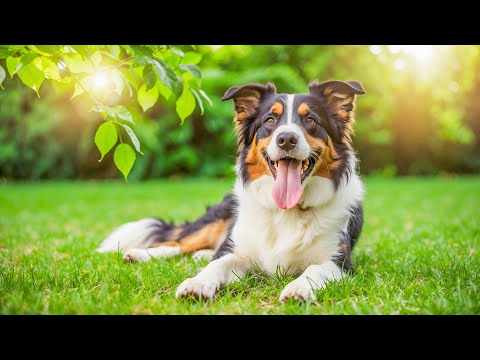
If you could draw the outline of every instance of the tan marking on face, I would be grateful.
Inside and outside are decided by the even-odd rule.
[[[230,223],[230,219],[226,220],[220,219],[203,227],[199,230],[179,240],[180,252],[183,254],[188,253],[192,253],[198,250],[205,249],[213,249],[217,247],[219,241],[223,240],[227,232]]]
[[[241,121],[245,120],[247,117],[247,113],[245,112],[239,112],[241,113],[237,113],[236,117],[235,115],[235,120],[240,122]]]
[[[309,114],[310,110],[310,109],[306,103],[301,103],[299,107],[298,108],[298,114],[302,116],[307,116]]]
[[[321,153],[320,158],[316,162],[315,167],[312,172],[312,176],[319,176],[331,179],[331,171],[335,169],[339,166],[340,162],[338,159],[338,155],[334,149],[332,140],[328,136],[328,145],[321,139],[316,138],[311,136],[303,129],[304,134],[307,142],[308,142],[312,149],[316,150]]]
[[[271,109],[271,111],[274,115],[278,116],[282,115],[284,109],[282,103],[278,102],[274,103]]]
[[[266,160],[262,154],[262,151],[266,151],[267,148],[272,138],[272,135],[267,138],[260,139],[257,144],[255,135],[250,149],[245,160],[247,169],[251,180],[253,181],[264,175],[271,175],[269,170],[268,165]]]

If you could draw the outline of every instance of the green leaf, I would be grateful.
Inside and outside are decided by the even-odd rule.
[[[9,49],[17,51],[23,50],[26,46],[24,45],[7,45]]]
[[[85,61],[79,54],[75,53],[69,53],[68,55],[64,56],[64,58],[63,59],[68,68],[72,73],[77,74],[83,73],[92,74],[95,70],[94,66],[89,61]]]
[[[83,92],[84,94],[84,90],[76,81],[75,85],[75,89],[74,93],[71,98],[72,99],[82,94]]]
[[[33,89],[39,97],[39,90],[45,78],[43,71],[37,68],[32,62],[28,64],[23,66],[19,69],[17,74],[23,83],[27,86]]]
[[[0,86],[3,90],[3,88],[2,84],[5,79],[6,75],[4,68],[0,65]]]
[[[157,74],[163,83],[173,91],[171,92],[175,92],[175,88],[178,82],[178,78],[174,70],[170,67],[163,61],[161,60],[149,59],[149,61],[153,66]]]
[[[121,49],[119,45],[107,45],[107,46],[111,53],[113,57],[117,58],[117,60],[120,54],[121,50]]]
[[[137,93],[137,99],[142,108],[144,112],[148,110],[150,108],[157,102],[159,94],[157,87],[154,87],[147,91],[144,83],[140,88]]]
[[[194,76],[199,79],[201,79],[201,72],[197,65],[191,64],[182,64],[178,66],[181,69],[188,72]]]
[[[202,54],[194,52],[186,52],[182,61],[183,64],[197,64],[201,61],[202,57]]]
[[[133,89],[137,90],[140,79],[137,75],[136,71],[131,71],[131,69],[122,69],[120,70],[119,70],[129,89],[130,93],[129,97],[133,96]]]
[[[38,57],[34,62],[37,67],[42,70],[43,70],[44,74],[47,79],[53,79],[59,81],[61,80],[58,67],[56,63],[49,58],[45,57]]]
[[[174,90],[173,93],[176,98],[180,97],[183,91],[184,87],[184,82],[182,78],[178,76],[177,78],[177,82]],[[189,84],[185,85],[188,86],[188,85]]]
[[[106,114],[108,106],[100,105],[95,105],[88,111],[93,112],[97,112]]]
[[[177,68],[180,63],[182,59],[179,55],[169,49],[161,54],[162,56],[161,58],[165,61],[167,65],[174,69]]]
[[[170,50],[174,53],[183,58],[185,54],[184,53],[184,52],[174,47],[169,47]]]
[[[0,59],[4,59],[15,54],[16,53],[20,50],[18,46],[0,45]],[[20,48],[24,49],[24,46],[20,46]]]
[[[157,79],[157,76],[151,64],[148,64],[144,67],[143,72],[143,78],[146,88],[147,91],[154,87],[156,83]]]
[[[71,46],[81,57],[86,58],[88,56],[87,47],[86,45],[71,45]]]
[[[205,114],[204,113],[204,110],[203,103],[200,96],[196,90],[192,88],[190,88],[191,93],[192,92],[196,99],[201,111],[201,115]]]
[[[153,53],[151,49],[146,46],[142,45],[131,45],[130,47],[133,51],[135,53],[135,57],[139,55],[151,58],[153,55]]]
[[[184,82],[187,83],[189,87],[193,88],[198,91],[201,89],[201,80],[190,73],[189,72],[185,72],[182,77]]]
[[[91,54],[95,53],[95,52],[104,48],[106,46],[104,45],[87,45],[87,47]]]
[[[6,59],[6,63],[8,72],[12,79],[21,67],[22,66],[21,61],[21,57],[15,57],[11,56]]]
[[[206,93],[202,90],[199,91],[201,95],[205,98],[210,105],[211,106],[213,106],[213,104],[211,100]]]
[[[32,45],[28,48],[43,56],[50,56],[58,54],[60,46],[56,45]]]
[[[33,53],[26,53],[21,56],[21,60],[22,66],[25,66],[31,63],[36,59],[38,58],[38,55]]]
[[[90,111],[102,113],[104,119],[108,119],[113,121],[117,121],[117,117],[115,113],[111,107],[106,105],[100,104],[98,105],[96,105],[91,108]]]
[[[102,161],[104,157],[113,147],[116,144],[118,136],[117,131],[115,125],[111,122],[105,122],[98,128],[96,132],[94,141],[101,154],[101,158],[97,161]]]
[[[114,155],[114,162],[117,167],[122,173],[124,175],[126,182],[129,173],[136,159],[135,151],[131,148],[132,147],[128,144],[123,143],[118,145],[115,150]]]
[[[92,107],[89,111],[98,112],[103,114],[104,118],[109,118],[110,120],[117,121],[122,120],[130,123],[135,124],[132,116],[128,109],[121,105],[117,105],[112,107],[105,105],[100,104]]]
[[[167,100],[173,95],[173,92],[161,82],[157,82],[156,84],[156,88],[158,89],[160,95]]]
[[[138,152],[143,155],[143,154],[140,147],[140,143],[137,137],[133,131],[128,125],[122,124],[121,124],[125,129],[131,140],[137,152]]]
[[[97,51],[90,57],[90,61],[93,62],[96,67],[99,67],[102,61],[102,56],[100,52],[101,51]]]
[[[122,73],[118,70],[116,69],[111,71],[110,76],[112,83],[113,81],[114,87],[114,91],[120,96],[121,96],[126,82],[124,78]]]
[[[187,117],[194,111],[195,107],[195,99],[191,92],[186,84],[185,83],[184,88],[182,94],[176,103],[176,109],[177,113],[181,119],[182,125],[184,121],[186,117]]]
[[[147,57],[142,55],[135,55],[134,60],[132,66],[134,67],[138,67],[146,65],[149,61],[151,59]]]
[[[130,50],[132,51],[134,56],[133,67],[143,66],[145,65],[152,60],[153,54],[152,50],[145,46],[132,45],[131,47],[130,45]]]
[[[121,105],[117,105],[111,108],[111,110],[115,115],[118,119],[122,120],[135,124],[134,122],[131,114],[125,106]]]

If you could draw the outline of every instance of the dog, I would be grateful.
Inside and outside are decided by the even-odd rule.
[[[277,94],[274,83],[237,86],[227,89],[222,101],[233,99],[235,114],[234,120],[238,149],[235,169],[237,176],[233,191],[225,196],[219,204],[207,208],[206,214],[193,222],[180,225],[169,224],[159,219],[149,218],[121,225],[106,238],[98,250],[102,252],[124,251],[124,260],[128,262],[141,262],[188,253],[212,260],[197,275],[182,282],[176,291],[177,298],[193,296],[198,299],[212,299],[221,286],[242,277],[248,270],[272,273],[281,268],[285,274],[300,275],[281,291],[280,301],[285,302],[291,299],[299,301],[316,300],[315,292],[330,282],[337,280],[352,270],[351,252],[361,233],[363,222],[362,202],[364,186],[356,170],[357,161],[351,138],[356,94],[366,94],[361,82],[332,80],[324,82],[315,81],[309,84],[308,94]]]

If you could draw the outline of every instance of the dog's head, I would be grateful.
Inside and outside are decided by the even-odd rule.
[[[351,151],[351,132],[355,95],[366,93],[359,81],[310,82],[308,94],[277,94],[275,86],[271,83],[266,85],[258,84],[230,87],[221,100],[234,99],[236,130],[238,141],[238,167],[244,184],[257,180],[264,175],[272,177],[274,182],[272,193],[275,202],[281,209],[290,209],[296,206],[300,200],[309,178],[317,176],[329,178],[337,187],[347,165],[347,156]]]

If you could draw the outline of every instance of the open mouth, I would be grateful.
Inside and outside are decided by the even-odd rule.
[[[304,181],[314,168],[316,161],[312,156],[304,160],[300,160],[288,157],[281,158],[277,161],[273,161],[265,155],[269,168],[274,178],[274,185],[272,191],[273,198],[280,209],[290,209],[295,207],[301,199],[304,190],[303,185]]]
[[[306,177],[311,173],[315,166],[316,162],[315,158],[312,156],[302,161],[302,165],[300,169],[300,177],[302,184]],[[277,175],[278,166],[280,161],[284,161],[297,160],[289,157],[285,157],[277,161],[273,161],[267,156],[269,155],[264,155],[274,179],[276,179]]]

